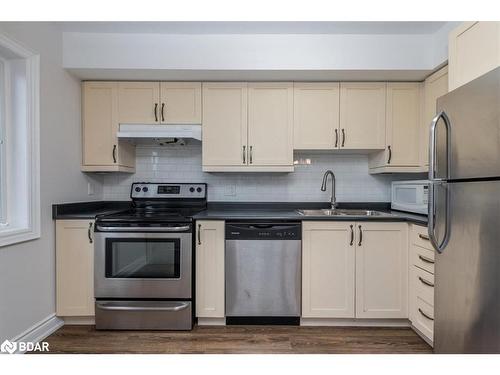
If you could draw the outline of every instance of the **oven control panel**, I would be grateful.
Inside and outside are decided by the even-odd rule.
[[[207,186],[203,183],[153,183],[140,182],[136,183],[133,183],[131,189],[131,199],[162,199],[177,198],[181,199],[198,198],[204,199],[206,196]]]

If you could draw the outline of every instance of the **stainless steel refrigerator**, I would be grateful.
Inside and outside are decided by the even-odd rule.
[[[431,181],[429,191],[429,236],[436,251],[434,337],[434,349],[436,353],[500,353],[500,67],[457,89],[438,99],[437,108],[439,113],[431,124],[430,140],[429,177]]]

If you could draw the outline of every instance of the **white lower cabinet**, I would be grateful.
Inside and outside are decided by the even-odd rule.
[[[225,314],[225,284],[224,260],[225,246],[224,221],[196,221],[196,277],[196,316],[199,318],[223,318]]]
[[[356,318],[408,318],[408,223],[401,223],[356,222],[356,229]]]
[[[58,220],[56,223],[56,315],[64,317],[79,316],[94,316],[94,311],[93,264],[94,255],[93,232],[94,220]]]
[[[303,222],[302,253],[302,318],[353,318],[355,313],[354,305],[355,273],[355,250],[354,241],[351,241],[351,230],[354,226],[355,222]]]
[[[410,274],[409,289],[409,295],[410,299],[409,306],[409,318],[412,325],[416,330],[431,346],[433,342],[434,324],[434,284],[435,280],[434,275],[434,251],[431,244],[427,239],[427,228],[416,225],[410,225],[411,239],[409,270]]]
[[[408,318],[408,223],[374,222],[304,221],[303,226],[303,253],[302,318],[375,318],[398,319]]]

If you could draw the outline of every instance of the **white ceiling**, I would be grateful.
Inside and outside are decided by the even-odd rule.
[[[434,34],[448,22],[333,22],[212,22],[190,22],[63,22],[59,23],[64,32],[103,33],[143,33],[166,34],[393,34],[397,35],[414,34]]]

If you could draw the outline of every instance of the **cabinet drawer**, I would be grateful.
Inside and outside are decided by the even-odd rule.
[[[435,261],[435,255],[434,251],[423,248],[422,247],[413,245],[411,249],[411,263],[416,266],[434,275]]]
[[[413,278],[412,282],[414,283],[415,293],[416,298],[424,301],[431,306],[434,306],[434,275],[422,270],[417,267],[413,267],[413,273],[412,271]]]
[[[416,245],[432,251],[433,251],[433,248],[428,236],[428,231],[427,227],[420,226],[416,225],[413,225],[412,228],[411,240],[413,245]]]
[[[432,342],[433,341],[434,321],[434,308],[430,305],[418,297],[414,306],[415,310],[416,310],[413,314],[414,318],[412,321],[413,326],[416,328]]]

